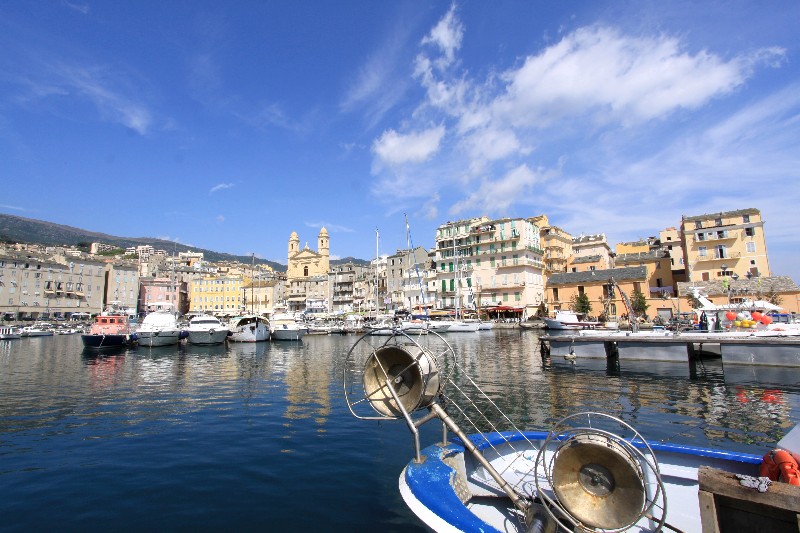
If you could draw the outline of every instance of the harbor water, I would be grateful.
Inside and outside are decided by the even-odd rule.
[[[98,531],[186,530],[217,531],[425,531],[420,522],[408,511],[398,492],[398,475],[413,454],[412,437],[402,421],[361,421],[350,415],[342,390],[342,368],[356,336],[309,335],[300,342],[273,342],[207,347],[124,348],[102,353],[84,351],[79,334],[0,342],[0,531],[65,530]],[[800,387],[797,370],[722,366],[717,360],[700,363],[626,363],[623,367],[600,360],[570,362],[556,357],[543,363],[535,330],[499,329],[448,336],[463,369],[520,428],[546,429],[563,416],[586,410],[602,411],[622,418],[648,439],[764,454],[800,419]],[[422,427],[422,444],[430,444],[440,435],[439,424],[429,423]]]

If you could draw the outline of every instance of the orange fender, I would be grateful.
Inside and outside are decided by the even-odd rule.
[[[788,451],[777,449],[764,454],[759,470],[759,476],[767,477],[774,481],[779,481],[791,484],[791,485],[800,486],[800,468],[796,459]]]

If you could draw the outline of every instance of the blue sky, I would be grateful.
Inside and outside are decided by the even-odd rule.
[[[332,256],[375,257],[375,228],[381,232],[380,253],[392,253],[406,244],[404,214],[408,215],[414,244],[431,248],[438,224],[472,216],[524,217],[547,214],[552,223],[574,234],[605,233],[611,245],[653,235],[687,216],[753,207],[762,210],[773,272],[800,281],[797,238],[800,233],[800,2],[524,1],[338,1],[137,2],[44,0],[0,3],[0,169],[4,186],[0,211],[127,237],[159,237],[198,247],[286,262],[287,242],[293,230],[314,249],[320,226],[329,229]]]

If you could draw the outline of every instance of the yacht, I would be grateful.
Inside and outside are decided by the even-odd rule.
[[[214,345],[223,344],[231,332],[226,326],[222,324],[218,318],[208,315],[199,315],[192,318],[189,323],[187,330],[188,334],[188,343],[198,345]]]
[[[275,313],[270,320],[270,335],[273,340],[301,340],[303,336],[308,332],[307,328],[298,322],[293,314],[289,313]]]
[[[148,313],[145,317],[137,331],[138,339],[140,345],[153,347],[158,346],[177,345],[181,339],[185,337],[179,324],[175,313],[165,310]]]
[[[37,322],[30,326],[26,326],[21,329],[21,336],[26,337],[53,336],[54,334],[54,329],[51,323],[44,322]]]
[[[270,330],[269,321],[262,317],[253,314],[235,317],[229,321],[229,327],[231,332],[230,341],[237,342],[257,342],[269,340],[270,336]]]

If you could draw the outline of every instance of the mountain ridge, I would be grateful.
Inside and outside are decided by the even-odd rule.
[[[66,245],[75,246],[82,243],[101,242],[124,248],[135,246],[150,245],[157,249],[185,252],[203,252],[205,260],[212,262],[227,261],[236,261],[247,264],[253,261],[253,257],[218,252],[162,239],[147,237],[122,237],[86,230],[72,226],[13,215],[0,213],[0,241],[12,243],[20,242],[53,246]],[[254,261],[259,264],[266,264],[275,271],[286,272],[287,265],[255,257]],[[331,264],[343,264],[351,261],[357,264],[369,264],[369,261],[349,257],[331,261]]]

